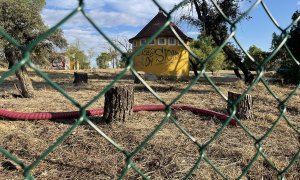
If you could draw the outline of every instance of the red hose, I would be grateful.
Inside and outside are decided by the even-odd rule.
[[[0,117],[4,118],[22,120],[43,120],[64,119],[70,119],[77,118],[80,116],[80,112],[78,111],[62,112],[37,112],[31,113],[21,112],[17,112],[1,109],[0,110]],[[226,121],[229,116],[224,114],[209,110],[202,109],[188,106],[180,105],[175,105],[177,106],[172,106],[172,109],[177,110],[186,110],[194,113],[212,117],[216,117],[218,119],[223,122]],[[134,112],[143,111],[161,111],[165,110],[165,106],[163,105],[144,105],[142,106],[134,106],[133,109]],[[87,110],[87,116],[99,116],[103,114],[103,109],[94,109],[90,110]],[[230,124],[236,126],[237,122],[233,119],[231,119]]]

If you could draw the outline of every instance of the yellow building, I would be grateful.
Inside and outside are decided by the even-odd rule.
[[[159,76],[175,76],[177,77],[188,76],[189,72],[189,54],[187,50],[182,46],[174,34],[168,26],[157,36],[155,40],[150,43],[141,53],[134,58],[134,68],[138,71],[143,71],[146,73],[153,74]],[[165,24],[167,20],[167,16],[161,11],[137,34],[134,38],[133,36],[129,41],[132,45],[134,50],[145,44],[147,39],[154,35],[157,30]],[[174,28],[177,33],[186,44],[190,44],[189,43],[192,39],[184,34],[174,23],[169,24]]]

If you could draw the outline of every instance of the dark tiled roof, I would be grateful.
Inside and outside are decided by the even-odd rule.
[[[168,20],[166,15],[161,11],[142,29],[134,38],[129,39],[129,42],[131,42],[131,44],[134,39],[147,38],[148,38],[155,34],[156,31],[165,24],[166,21]],[[174,28],[178,35],[184,40],[191,40],[191,38],[187,36],[173,23],[169,24]],[[169,27],[168,27],[164,29],[158,37],[176,37]]]

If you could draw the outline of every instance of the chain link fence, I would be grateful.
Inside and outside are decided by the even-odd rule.
[[[276,172],[279,179],[283,179],[284,176],[300,157],[300,148],[296,153],[288,165],[284,169],[280,170],[276,167],[263,151],[262,143],[270,134],[280,121],[285,121],[298,136],[300,135],[299,128],[291,122],[286,113],[287,106],[289,101],[296,93],[300,85],[299,83],[294,90],[284,99],[281,99],[272,91],[264,77],[265,66],[277,53],[281,48],[285,48],[290,52],[288,48],[285,44],[289,36],[289,29],[300,20],[300,16],[287,27],[283,28],[279,26],[263,1],[261,0],[256,1],[248,10],[233,22],[224,14],[215,0],[210,1],[227,22],[230,27],[230,32],[228,38],[224,41],[222,45],[213,51],[208,58],[203,61],[197,60],[201,67],[199,75],[193,79],[189,85],[170,103],[165,102],[139,75],[133,67],[133,58],[142,52],[145,47],[161,33],[164,29],[168,27],[173,31],[177,38],[195,59],[198,59],[191,50],[178,35],[171,25],[172,14],[189,1],[183,1],[177,5],[169,12],[164,11],[168,16],[168,20],[145,44],[129,55],[117,46],[94,22],[86,13],[84,6],[84,0],[80,0],[78,6],[58,23],[29,44],[23,46],[15,39],[4,31],[6,30],[0,27],[0,34],[10,43],[22,51],[23,55],[23,59],[0,77],[0,84],[3,84],[5,79],[12,75],[23,66],[26,65],[33,69],[36,73],[51,85],[54,89],[58,91],[75,106],[80,110],[80,118],[60,137],[52,144],[33,162],[26,167],[23,162],[0,145],[0,151],[4,156],[20,166],[23,170],[23,175],[25,179],[35,179],[30,172],[37,166],[67,138],[68,138],[77,127],[84,122],[87,123],[121,153],[126,157],[126,165],[121,172],[119,179],[124,178],[128,171],[132,169],[136,172],[144,179],[148,179],[144,172],[133,162],[133,158],[142,150],[152,138],[154,138],[167,122],[171,122],[190,140],[198,147],[199,156],[196,162],[186,175],[184,179],[189,179],[203,161],[207,162],[219,175],[225,179],[229,178],[205,155],[207,149],[222,133],[227,127],[231,119],[234,118],[245,132],[254,142],[256,153],[245,167],[237,179],[244,177],[260,155]],[[30,54],[34,47],[48,37],[72,17],[79,12],[84,16],[100,35],[104,37],[127,61],[127,65],[106,88],[85,105],[80,104],[58,85],[52,81],[48,76],[31,61]],[[165,107],[165,116],[151,133],[144,140],[136,149],[130,152],[123,148],[94,124],[86,114],[86,109],[89,107],[101,97],[129,71],[141,81],[144,85]],[[248,57],[253,60],[253,59],[241,45],[235,35],[237,31],[236,24],[248,16],[251,11],[258,6],[262,6],[272,22],[281,32],[282,40],[279,45],[273,51],[263,62],[257,65],[257,76],[244,93],[234,102],[229,102],[226,95],[221,92],[218,87],[206,73],[205,65],[230,41],[234,40]],[[181,126],[174,116],[171,107],[173,105],[197,83],[200,77],[204,77],[217,93],[221,95],[227,102],[231,103],[231,113],[228,119],[209,141],[203,144],[199,143],[187,130]],[[236,106],[253,88],[259,82],[263,83],[268,91],[277,101],[280,114],[265,134],[261,137],[257,137],[235,116],[236,110]],[[155,0],[152,2],[163,11],[164,8]],[[296,59],[292,57],[298,63]]]

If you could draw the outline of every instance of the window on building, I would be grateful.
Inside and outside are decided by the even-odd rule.
[[[176,45],[176,39],[174,38],[169,38],[169,40],[168,44],[171,45]]]
[[[166,45],[166,41],[165,38],[158,38],[158,45]]]
[[[155,44],[155,43],[154,39],[153,41],[152,41],[148,44],[153,45]]]
[[[133,42],[133,48],[137,47],[137,41],[135,39]]]
[[[146,44],[146,39],[141,39],[140,42],[141,46],[145,44]]]

